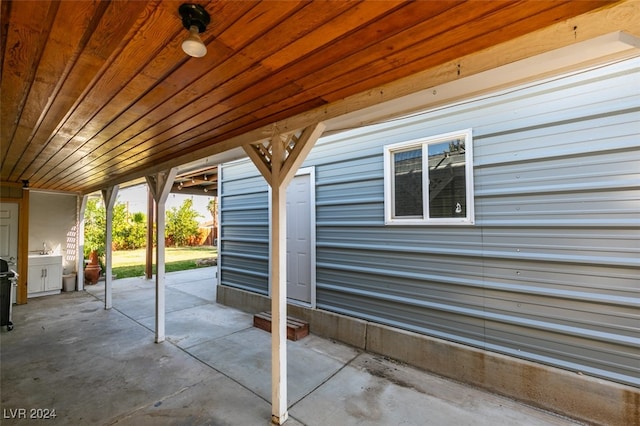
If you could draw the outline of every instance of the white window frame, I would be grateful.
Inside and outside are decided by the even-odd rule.
[[[384,203],[385,225],[473,225],[475,220],[474,207],[473,155],[473,145],[472,128],[438,135],[432,137],[416,139],[384,146]],[[436,218],[429,217],[429,182],[428,145],[445,142],[457,138],[465,138],[465,173],[466,195],[466,217]],[[394,217],[395,195],[393,190],[395,177],[393,159],[394,153],[418,148],[422,148],[423,171],[422,176],[423,200],[423,217]]]

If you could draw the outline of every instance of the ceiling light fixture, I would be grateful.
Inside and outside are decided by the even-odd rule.
[[[202,6],[195,4],[182,4],[179,8],[179,13],[182,19],[183,26],[189,31],[190,35],[182,42],[182,48],[184,52],[193,57],[202,57],[206,55],[207,49],[198,34],[205,31],[207,26],[210,22],[210,16]]]

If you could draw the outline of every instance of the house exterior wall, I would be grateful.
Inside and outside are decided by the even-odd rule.
[[[635,386],[640,386],[640,127],[640,61],[636,59],[531,84],[406,117],[321,138],[302,167],[316,167],[316,264],[317,308]],[[384,226],[383,147],[389,144],[465,129],[473,129],[474,157],[475,225]],[[220,283],[224,285],[268,295],[268,187],[250,162],[237,162],[220,167]]]
[[[49,193],[30,190],[29,219],[29,230],[28,247],[30,253],[42,251],[44,242],[48,251],[63,256],[63,274],[76,271],[77,245],[77,196],[73,194]]]

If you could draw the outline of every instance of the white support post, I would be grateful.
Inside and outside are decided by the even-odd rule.
[[[165,242],[164,238],[165,228],[165,204],[177,173],[177,169],[174,168],[168,171],[161,172],[155,175],[146,177],[147,183],[155,201],[156,206],[155,210],[156,214],[156,296],[155,343],[162,343],[165,339]]]
[[[155,211],[155,202],[152,193],[150,189],[148,189],[147,204],[147,237],[145,263],[145,277],[149,280],[153,278],[153,225],[155,221],[154,217]]]
[[[155,336],[155,343],[162,343],[165,339],[165,313],[166,309],[165,288],[165,241],[164,237],[165,229],[165,202],[156,202],[156,239],[157,243],[156,252],[156,300],[155,309],[156,311],[155,326],[156,331]]]
[[[272,338],[272,413],[271,420],[273,424],[281,425],[288,419],[287,386],[287,347],[286,326],[287,322],[286,233],[287,226],[286,211],[286,191],[289,183],[313,146],[322,133],[325,127],[324,123],[319,123],[306,129],[297,137],[293,136],[274,135],[268,145],[261,144],[244,146],[244,149],[271,187],[271,238],[270,242],[271,260],[271,269],[270,278],[271,282]]]
[[[84,231],[85,221],[84,216],[88,199],[88,195],[85,195],[78,198],[78,203],[77,213],[78,217],[77,224],[77,248],[76,259],[77,281],[77,291],[84,291]]]
[[[271,246],[272,260],[271,277],[272,341],[272,423],[281,424],[288,418],[287,403],[287,363],[286,330],[287,315],[286,308],[286,212],[286,188],[280,176],[281,162],[272,161],[272,189],[271,193],[272,201],[271,219],[272,227]],[[281,143],[273,143],[273,158],[282,158],[283,163],[285,152]]]
[[[105,203],[106,217],[105,250],[105,309],[112,309],[112,242],[113,220],[113,211],[119,187],[116,184],[115,186],[102,190],[102,195]]]

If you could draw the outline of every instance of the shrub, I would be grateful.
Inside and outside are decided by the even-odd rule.
[[[186,199],[179,208],[173,207],[166,212],[166,231],[165,229],[166,244],[169,245],[181,246],[194,245],[194,241],[197,241],[199,237],[199,230],[197,218],[202,217],[198,212],[193,209],[193,201],[190,199]]]

